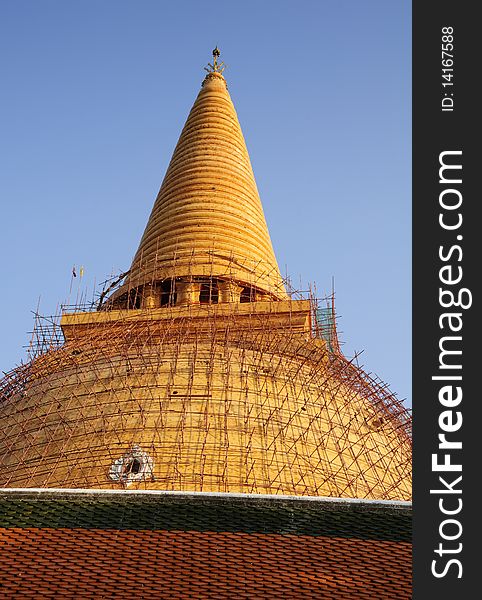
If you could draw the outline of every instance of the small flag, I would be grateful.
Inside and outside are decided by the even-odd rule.
[[[84,274],[84,268],[85,267],[81,266],[79,271],[79,275],[81,279],[82,278]]]
[[[77,277],[75,265],[74,265],[72,269],[72,275],[73,277]]]

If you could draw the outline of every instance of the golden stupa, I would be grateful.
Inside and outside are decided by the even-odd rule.
[[[321,307],[313,297],[302,298],[286,292],[273,249],[243,136],[215,48],[213,61],[181,134],[130,270],[104,291],[95,306],[63,311],[59,326],[37,333],[38,348],[28,363],[11,371],[0,384],[0,487],[146,489],[307,495],[406,500],[411,498],[411,420],[409,414],[384,385],[372,379],[340,353],[331,307]]]

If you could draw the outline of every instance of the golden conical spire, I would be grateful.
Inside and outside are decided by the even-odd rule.
[[[241,288],[249,288],[259,295],[279,299],[287,297],[274,253],[243,134],[223,76],[224,64],[217,61],[220,53],[216,46],[206,76],[180,136],[126,281],[116,294],[116,298],[130,290],[165,280],[194,280],[205,277],[234,282]]]

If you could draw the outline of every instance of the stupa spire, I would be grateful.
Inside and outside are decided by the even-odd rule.
[[[236,294],[249,294],[251,298],[284,299],[286,293],[274,253],[243,134],[223,74],[225,63],[219,62],[220,50],[216,47],[213,51],[213,61],[205,68],[208,72],[179,138],[126,281],[112,299],[142,288],[168,281],[199,282],[205,276],[238,288]]]
[[[220,55],[220,49],[216,46],[212,52],[213,58],[213,63],[208,63],[208,66],[203,68],[209,73],[216,72],[222,74],[226,67],[225,62],[218,63],[218,59]]]

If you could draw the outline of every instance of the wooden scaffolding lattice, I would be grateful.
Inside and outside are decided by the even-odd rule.
[[[290,292],[286,301],[265,296],[257,300],[255,282],[244,283],[245,301],[219,302],[220,296],[208,296],[205,302],[181,305],[170,302],[151,308],[131,299],[146,292],[135,288],[113,303],[105,294],[87,306],[63,307],[61,315],[50,319],[37,315],[28,363],[9,372],[0,383],[0,487],[140,488],[191,491],[215,491],[393,499],[411,499],[411,415],[383,383],[365,372],[340,352],[332,297],[319,302],[312,293]],[[223,283],[219,278],[203,278],[210,291]],[[169,282],[172,292],[179,283],[173,277]],[[168,288],[156,282],[161,294]]]

